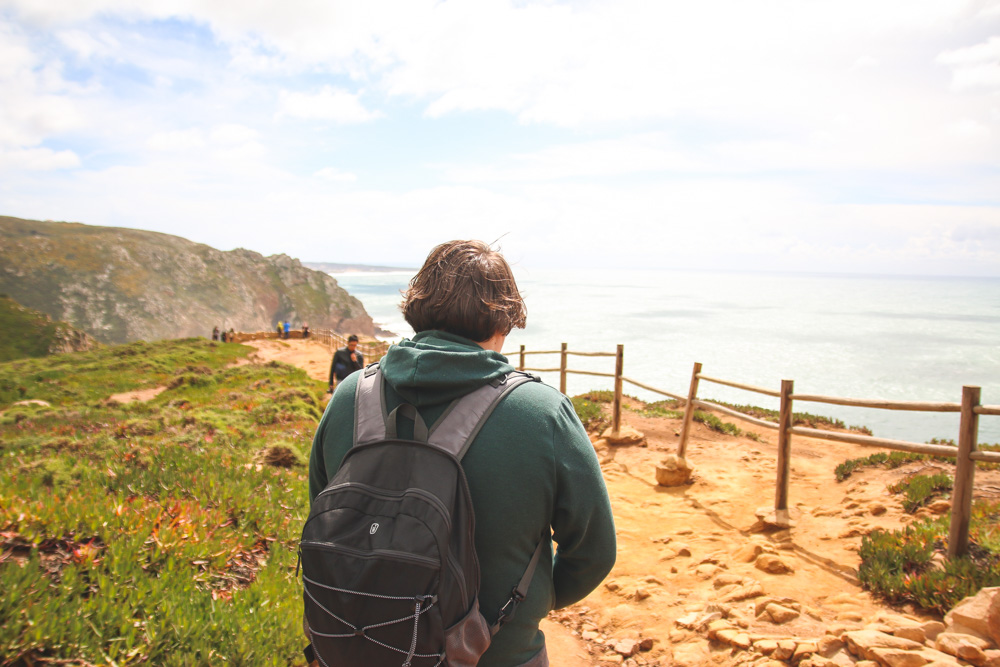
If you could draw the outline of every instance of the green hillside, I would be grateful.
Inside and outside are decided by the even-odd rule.
[[[274,665],[302,664],[301,591],[295,576],[295,547],[307,510],[306,462],[312,433],[322,410],[323,384],[309,379],[302,370],[278,363],[231,365],[252,351],[247,347],[188,338],[159,344],[139,343],[0,364],[0,609],[0,664],[186,665],[201,664]],[[108,399],[114,392],[163,388],[151,401],[124,404]],[[30,398],[50,404],[11,405]]]
[[[268,257],[243,249],[225,252],[175,236],[133,229],[90,226],[77,223],[43,222],[0,216],[0,289],[21,304],[68,323],[102,342],[111,343],[208,335],[214,326],[241,331],[271,330],[279,320],[345,332],[374,335],[374,325],[361,303],[340,287],[330,275],[304,267],[298,260],[281,254]]]
[[[93,347],[93,341],[87,336],[62,322],[53,322],[47,315],[23,306],[5,295],[0,294],[0,362],[29,357],[39,357],[53,353]]]

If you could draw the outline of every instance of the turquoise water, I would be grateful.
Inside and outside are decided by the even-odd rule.
[[[665,271],[553,271],[514,268],[528,307],[528,327],[511,332],[504,351],[556,349],[565,341],[571,351],[613,351],[618,343],[624,344],[625,377],[678,394],[686,394],[693,362],[700,361],[706,375],[778,390],[782,378],[795,380],[795,392],[862,398],[960,402],[963,385],[982,386],[982,403],[1000,405],[1000,278],[941,278]],[[866,424],[877,436],[922,441],[932,438],[957,438],[959,415],[905,413],[798,402],[794,409],[838,417],[849,424]],[[413,335],[398,311],[401,292],[412,272],[376,274],[337,274],[338,282],[363,302],[367,310],[382,327],[406,337]],[[777,408],[777,399],[703,382],[699,396]],[[595,388],[611,388],[611,380],[570,374],[567,392],[574,394]],[[570,369],[614,372],[614,359],[570,357]],[[1000,416],[980,417],[980,442],[1000,442]],[[528,357],[528,366],[558,367],[558,355]],[[625,392],[650,401],[659,397],[626,382]],[[544,374],[545,381],[558,386],[558,374]]]

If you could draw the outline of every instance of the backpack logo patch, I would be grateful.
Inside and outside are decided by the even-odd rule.
[[[370,530],[370,534],[373,535],[376,533],[379,527],[379,523],[375,522],[371,524]]]

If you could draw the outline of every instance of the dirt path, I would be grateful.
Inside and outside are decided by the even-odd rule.
[[[834,479],[833,468],[844,460],[874,453],[871,448],[796,437],[793,443],[790,497],[794,526],[789,531],[755,532],[755,509],[774,505],[777,434],[767,430],[758,440],[722,435],[696,423],[687,456],[695,471],[692,484],[668,489],[655,484],[655,465],[677,448],[680,420],[644,417],[626,410],[622,420],[646,435],[646,444],[618,448],[595,442],[614,508],[619,543],[618,562],[606,582],[581,603],[553,613],[544,626],[552,664],[557,667],[623,664],[627,666],[738,664],[740,653],[676,622],[683,617],[724,606],[731,619],[742,619],[749,634],[779,638],[819,638],[831,627],[848,624],[862,625],[887,610],[859,587],[855,577],[861,536],[875,528],[898,528],[913,518],[903,513],[898,498],[886,492],[886,485],[929,464],[916,462],[895,470],[861,470],[841,484]],[[303,367],[313,377],[326,380],[330,352],[316,343],[295,340],[253,342],[263,360],[277,359]],[[739,587],[759,584],[765,596],[785,598],[801,606],[801,616],[780,626],[757,618],[754,605],[759,596],[739,599]],[[757,555],[771,553],[788,571],[779,574],[760,570]],[[996,487],[1000,472],[977,473],[977,486]],[[631,654],[629,639],[645,649]]]

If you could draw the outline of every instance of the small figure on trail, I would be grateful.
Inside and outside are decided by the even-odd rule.
[[[290,321],[285,321],[283,325],[284,336],[285,340],[289,338],[290,326]]]
[[[221,342],[225,343],[226,341],[227,343],[227,333],[224,329],[221,333]]]
[[[234,340],[235,332],[233,328],[230,328],[228,338],[229,342],[235,342]]]
[[[220,337],[220,330],[218,326],[215,326],[212,333],[212,340],[214,341],[218,341]]]
[[[337,350],[334,355],[331,364],[329,382],[329,391],[332,393],[336,383],[342,381],[352,373],[364,367],[364,360],[361,352],[357,351],[358,341],[358,335],[353,334],[348,337],[348,341],[346,346]]]
[[[304,323],[302,327],[302,336],[304,339],[309,337],[309,327],[308,323]]]
[[[351,575],[372,564],[372,559],[358,558],[347,567],[314,573],[306,581],[306,632],[329,664],[397,665],[419,655],[412,665],[457,664],[485,667],[542,667],[549,664],[539,623],[551,611],[580,601],[601,583],[616,560],[616,536],[610,501],[595,451],[568,397],[538,381],[524,381],[500,350],[511,329],[525,327],[526,309],[509,266],[500,253],[479,241],[451,241],[434,248],[406,291],[401,310],[417,335],[390,347],[378,364],[349,376],[338,385],[314,437],[309,469],[309,492],[314,511],[339,496],[330,481],[383,475],[387,488],[400,479],[399,488],[423,492],[444,475],[431,475],[421,453],[438,447],[436,435],[443,430],[451,437],[457,423],[471,428],[457,455],[471,499],[479,587],[471,596],[477,603],[466,616],[481,615],[485,627],[479,635],[465,634],[462,642],[452,642],[447,629],[467,627],[464,618],[451,626],[443,600],[454,598],[433,583],[445,576],[444,557],[420,566],[411,551],[388,551],[417,544],[417,521],[402,512],[363,524],[333,510],[324,515],[343,522],[344,533],[372,551],[398,554],[395,567],[426,574],[434,594],[418,595],[408,609],[412,637],[409,652],[385,649],[373,660],[337,663],[328,656],[377,655],[382,622],[373,617],[336,615],[311,603],[311,597],[354,592],[389,599],[397,590],[415,588],[400,574],[392,587]],[[511,381],[518,384],[477,419],[461,420],[465,408]],[[403,458],[409,445],[412,469],[426,472],[415,486],[407,468],[380,467],[374,451]],[[326,553],[347,563],[350,553],[317,550],[314,564],[326,563]],[[372,516],[379,517],[388,500],[371,493]],[[371,444],[372,423],[387,439]],[[355,602],[356,609],[376,608],[377,602]],[[329,592],[311,583],[331,580]],[[430,602],[426,619],[421,604]],[[437,639],[444,634],[443,652]]]
[[[283,322],[279,320],[276,326],[276,331],[278,339],[282,338],[283,330],[284,332]]]

